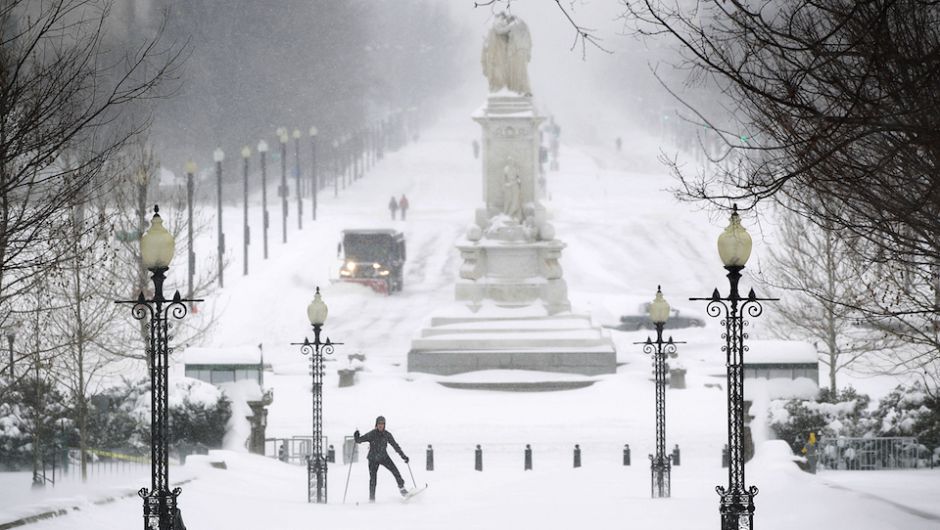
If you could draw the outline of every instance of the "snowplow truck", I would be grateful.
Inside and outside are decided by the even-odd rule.
[[[400,232],[388,229],[364,229],[362,230],[343,230],[339,250],[340,265],[338,281],[366,284],[376,292],[388,295],[403,289],[403,267],[406,259],[404,235]]]

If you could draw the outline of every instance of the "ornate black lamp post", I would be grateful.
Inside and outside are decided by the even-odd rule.
[[[142,291],[136,300],[116,302],[132,305],[132,314],[136,320],[150,319],[150,336],[146,351],[149,359],[151,384],[151,489],[143,488],[137,493],[143,498],[144,530],[174,530],[177,498],[181,491],[180,487],[170,490],[168,473],[168,359],[171,349],[168,344],[169,334],[168,316],[181,320],[187,313],[187,304],[203,301],[182,299],[178,290],[170,301],[164,298],[163,285],[175,248],[173,237],[163,226],[158,206],[155,206],[150,228],[140,240],[142,264],[151,272],[154,288],[153,297],[147,300]]]
[[[266,187],[266,156],[268,149],[268,145],[266,141],[260,140],[257,146],[257,149],[260,155],[260,159],[262,182],[262,199],[263,221],[262,227],[263,229],[263,258],[268,259],[268,237],[269,217],[266,200],[267,196]]]
[[[243,275],[248,275],[248,249],[250,242],[250,231],[248,221],[248,179],[249,161],[251,154],[251,149],[246,144],[241,151],[241,155],[243,159],[243,217],[244,221],[243,232]]]
[[[342,170],[341,153],[339,149],[339,144],[337,140],[333,140],[332,146],[331,156],[333,171],[334,198],[338,196],[339,186],[339,175]]]
[[[643,351],[653,357],[655,384],[656,436],[656,455],[649,455],[651,463],[651,496],[654,498],[671,497],[671,461],[665,450],[665,395],[666,373],[666,356],[676,357],[676,345],[683,342],[674,342],[671,335],[667,341],[663,341],[663,329],[670,313],[670,307],[663,297],[660,287],[658,286],[654,301],[649,306],[649,316],[656,329],[656,338],[655,342],[648,337],[646,341],[638,343],[644,345]]]
[[[723,338],[727,341],[722,348],[726,354],[728,401],[728,412],[729,484],[727,488],[717,485],[716,490],[720,496],[721,530],[749,530],[753,529],[754,497],[758,492],[757,486],[745,486],[745,475],[744,438],[745,422],[743,354],[748,348],[743,344],[748,334],[743,330],[747,324],[743,317],[744,313],[753,318],[760,316],[763,310],[761,302],[779,300],[775,298],[758,298],[752,288],[746,297],[741,297],[738,288],[741,273],[750,254],[752,246],[751,237],[741,225],[736,205],[734,205],[729,225],[718,238],[718,249],[730,283],[730,291],[728,297],[721,297],[717,287],[710,298],[689,298],[708,302],[707,311],[711,317],[725,316],[722,322],[726,328]]]
[[[311,159],[312,211],[312,220],[316,221],[317,211],[317,203],[319,187],[317,161],[316,137],[318,133],[317,128],[313,126],[310,126],[309,133],[311,145]]]
[[[224,160],[224,151],[220,148],[216,148],[213,153],[213,157],[216,164],[217,203],[218,231],[218,242],[217,246],[218,256],[218,275],[219,287],[224,287],[223,278],[223,260],[225,249],[222,214],[222,163]]]
[[[292,135],[295,141],[295,178],[296,180],[295,191],[297,198],[298,229],[302,229],[302,223],[303,203],[302,201],[303,195],[301,190],[302,184],[300,162],[300,140],[302,135],[300,129],[294,129]]]
[[[286,175],[287,159],[287,144],[289,137],[286,128],[281,127],[277,129],[278,138],[281,146],[281,183],[278,189],[278,193],[281,198],[282,206],[282,243],[287,243],[288,196],[287,179]]]
[[[16,334],[19,327],[19,322],[13,319],[7,326],[4,331],[6,337],[8,342],[9,364],[9,375],[11,383],[15,379],[14,365],[15,361],[14,356],[14,346]]]
[[[193,230],[194,226],[193,215],[194,185],[194,175],[199,167],[191,160],[186,162],[185,166],[185,170],[187,178],[187,206],[188,220],[187,224],[188,268],[188,285],[187,296],[191,298],[194,291],[194,276],[196,260],[193,244],[193,239],[194,235]]]
[[[308,503],[327,503],[327,461],[322,449],[322,434],[323,430],[322,401],[323,354],[333,354],[334,345],[343,343],[333,343],[327,338],[325,342],[321,342],[320,335],[324,323],[328,314],[328,308],[322,300],[318,286],[313,301],[307,306],[307,315],[314,332],[314,339],[312,343],[305,337],[304,343],[291,343],[301,346],[301,353],[311,356],[312,392],[312,447],[311,454],[308,460]]]

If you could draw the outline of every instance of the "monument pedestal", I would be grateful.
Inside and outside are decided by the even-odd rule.
[[[535,242],[512,242],[484,240],[476,243],[465,242],[457,246],[463,260],[460,272],[461,279],[456,286],[456,301],[465,302],[472,308],[478,307],[483,300],[490,300],[497,306],[519,308],[541,304],[549,315],[570,310],[566,284],[563,278],[559,260],[564,244],[556,240]]]
[[[571,313],[560,258],[565,244],[555,238],[554,228],[547,222],[545,210],[536,193],[539,170],[539,126],[543,119],[533,107],[523,66],[521,70],[503,56],[512,33],[501,25],[509,25],[523,44],[529,36],[524,24],[516,17],[499,15],[484,50],[484,71],[488,73],[491,89],[485,106],[472,116],[482,127],[483,207],[477,209],[464,239],[456,243],[463,261],[455,291],[456,304],[445,313],[438,313],[413,341],[408,357],[408,371],[450,375],[479,370],[508,369],[592,375],[616,373],[616,354],[610,337],[586,315]]]

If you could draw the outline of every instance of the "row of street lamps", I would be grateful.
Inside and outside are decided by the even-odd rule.
[[[406,123],[405,112],[401,111],[388,118],[354,132],[341,135],[326,146],[327,163],[322,164],[318,157],[318,129],[312,126],[306,131],[310,141],[310,174],[309,193],[312,201],[311,220],[317,221],[318,195],[324,184],[319,174],[320,166],[329,170],[333,181],[334,196],[338,196],[341,184],[344,190],[350,182],[358,179],[379,160],[383,158],[386,150],[400,148],[407,137],[405,130],[416,125]],[[295,145],[294,154],[295,191],[298,229],[303,229],[303,212],[304,182],[301,169],[301,141],[304,136],[300,129],[294,129],[291,134],[286,127],[278,127],[276,133],[280,146],[281,178],[278,191],[282,207],[282,242],[287,243],[288,198],[289,194],[287,171],[288,144],[292,136]],[[217,236],[218,278],[220,287],[224,285],[223,257],[226,249],[222,217],[222,190],[224,151],[217,147],[213,152],[216,178],[218,238]],[[189,230],[188,296],[192,297],[196,256],[192,250],[192,230],[194,178],[198,168],[192,160],[184,165],[186,177]],[[248,185],[249,161],[252,155],[252,147],[245,145],[240,151],[243,162],[243,200],[244,204],[243,245],[243,275],[247,275],[249,270],[248,249],[251,241],[248,212]],[[260,158],[263,218],[262,222],[263,258],[268,259],[268,230],[270,222],[267,204],[267,154],[270,146],[264,139],[255,146]]]
[[[752,288],[745,298],[738,293],[741,274],[751,253],[752,240],[743,227],[735,204],[728,226],[718,238],[718,249],[729,279],[730,288],[728,296],[721,296],[717,288],[710,297],[689,299],[708,302],[707,311],[711,317],[723,317],[725,345],[721,349],[726,353],[728,418],[729,480],[727,488],[719,485],[721,530],[749,530],[753,528],[755,486],[746,487],[744,468],[744,440],[745,420],[743,355],[746,350],[744,313],[753,318],[762,314],[762,302],[777,299],[757,297]],[[175,247],[172,235],[166,232],[156,206],[150,228],[140,240],[142,261],[153,277],[154,296],[147,300],[141,292],[136,300],[117,302],[132,305],[132,315],[139,320],[149,318],[150,336],[147,352],[150,363],[151,391],[151,489],[143,488],[138,493],[144,500],[144,529],[173,530],[177,514],[176,501],[181,488],[169,489],[167,442],[168,357],[171,349],[168,345],[169,316],[180,320],[187,314],[187,304],[202,300],[183,299],[177,291],[170,301],[163,296],[163,284]],[[327,463],[322,448],[323,422],[322,399],[323,355],[333,354],[335,344],[328,338],[321,342],[321,332],[329,312],[317,287],[314,298],[307,308],[307,315],[314,333],[313,342],[306,338],[299,345],[303,354],[310,355],[312,383],[312,451],[308,463],[307,502],[327,503]],[[667,356],[676,356],[676,342],[670,337],[664,341],[663,332],[671,312],[659,287],[648,312],[656,330],[656,341],[649,338],[643,343],[644,351],[653,357],[655,378],[656,412],[656,452],[651,456],[651,494],[653,498],[671,496],[671,462],[665,451],[665,361]]]

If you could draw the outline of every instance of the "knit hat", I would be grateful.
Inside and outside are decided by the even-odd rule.
[[[386,421],[384,416],[378,416],[376,419],[375,424],[378,425],[379,423],[383,423],[383,425]]]

